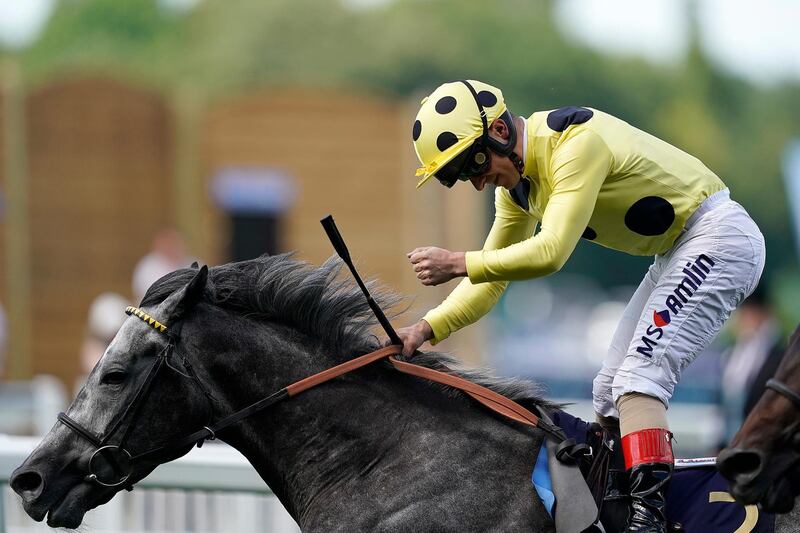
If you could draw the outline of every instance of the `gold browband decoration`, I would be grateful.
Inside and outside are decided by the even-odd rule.
[[[158,321],[140,309],[136,307],[132,306],[128,306],[125,312],[129,315],[133,315],[139,318],[147,324],[154,328],[158,332],[165,333],[167,329],[167,326]]]

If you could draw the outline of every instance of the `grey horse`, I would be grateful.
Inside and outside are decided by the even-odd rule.
[[[131,316],[124,324],[67,412],[13,475],[11,483],[30,517],[54,527],[78,528],[86,512],[110,500],[120,490],[147,476],[157,465],[175,459],[192,449],[184,437],[291,383],[381,346],[369,308],[356,286],[338,275],[342,263],[331,260],[316,269],[283,254],[206,269],[180,269],[153,284],[140,305],[147,318]],[[265,409],[223,430],[216,436],[242,452],[301,527],[307,532],[364,531],[553,531],[553,523],[532,486],[530,475],[544,437],[541,431],[503,420],[456,391],[399,373],[381,361]],[[528,381],[496,378],[483,371],[460,370],[459,374],[529,406],[553,408]],[[413,362],[434,368],[457,365],[453,358],[429,352],[416,357]],[[101,454],[97,448],[123,440],[134,459],[120,453]],[[778,520],[778,531],[800,531],[796,516]],[[384,291],[375,298],[386,306],[396,303],[398,298]],[[101,483],[105,475],[123,471],[119,481]],[[154,373],[155,362],[164,359],[164,369]]]

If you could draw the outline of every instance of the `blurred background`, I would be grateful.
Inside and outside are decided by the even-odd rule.
[[[213,265],[287,250],[316,265],[333,253],[318,220],[333,213],[362,274],[376,278],[410,298],[411,308],[395,325],[411,324],[455,285],[427,289],[417,283],[404,254],[416,246],[435,245],[455,250],[479,249],[492,219],[492,194],[478,194],[464,183],[448,191],[434,184],[416,191],[410,129],[421,98],[442,82],[469,77],[502,87],[511,112],[521,115],[568,105],[592,106],[607,111],[699,157],[727,183],[733,195],[756,219],[767,239],[767,266],[757,293],[685,374],[669,411],[679,456],[713,455],[740,423],[749,401],[780,355],[781,344],[800,319],[800,272],[797,265],[800,188],[800,71],[799,4],[791,0],[733,1],[707,0],[311,0],[0,0],[0,434],[36,436],[48,430],[122,323],[125,304],[137,304],[150,282],[194,260]],[[545,383],[551,397],[574,403],[571,412],[591,419],[591,385],[625,304],[651,262],[582,242],[565,268],[550,278],[513,284],[491,315],[437,347],[502,374],[528,377]],[[167,524],[164,530],[215,530],[211,519]],[[10,528],[28,528],[21,517]],[[155,522],[135,527],[156,531]]]

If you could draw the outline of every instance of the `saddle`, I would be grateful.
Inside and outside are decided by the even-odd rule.
[[[548,452],[547,462],[555,487],[561,465],[579,470],[597,508],[598,523],[586,528],[564,525],[564,520],[559,520],[559,513],[569,515],[575,514],[571,495],[576,491],[575,486],[555,491],[555,500],[550,507],[555,520],[557,533],[576,533],[587,531],[621,532],[625,530],[630,506],[628,475],[625,470],[619,435],[609,432],[596,423],[588,423],[563,411],[555,411],[548,416],[555,425],[562,429],[567,438],[558,445],[550,443],[542,449]],[[760,511],[756,506],[743,506],[735,502],[728,492],[728,482],[717,471],[714,458],[698,459],[676,459],[675,470],[667,492],[667,507],[668,531],[692,533],[742,533],[747,532],[774,533],[775,515]],[[547,495],[547,490],[542,491],[542,474],[535,471],[533,479],[538,491]],[[578,502],[577,514],[583,513],[587,505]],[[537,470],[541,470],[544,460],[537,462]],[[559,500],[558,491],[565,495]],[[565,484],[575,484],[574,479]]]

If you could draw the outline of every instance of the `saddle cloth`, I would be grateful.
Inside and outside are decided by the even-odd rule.
[[[717,472],[713,459],[677,459],[673,477],[667,490],[667,518],[670,525],[670,531],[692,533],[774,533],[775,516],[760,510],[755,506],[744,506],[735,502],[728,492],[728,482]],[[606,532],[624,531],[629,505],[627,479],[619,439],[611,435],[610,439],[607,474],[600,488],[601,494],[594,494],[600,509],[600,520]],[[562,428],[568,437],[592,447],[592,456],[580,461],[581,472],[587,475],[603,444],[603,436],[598,436],[601,430],[598,425],[585,422],[562,411],[551,413],[552,421]],[[559,492],[553,488],[551,472],[553,461],[547,461],[548,446],[543,445],[531,480],[551,516],[570,511],[570,501],[559,501],[554,495]],[[599,485],[596,480],[589,485]],[[581,533],[559,531],[557,533]]]

